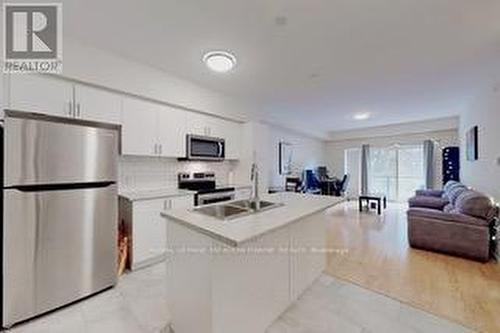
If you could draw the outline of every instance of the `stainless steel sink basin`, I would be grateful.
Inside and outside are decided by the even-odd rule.
[[[234,206],[240,207],[251,210],[256,211],[256,204],[254,201],[246,200],[241,200],[237,201],[234,201],[227,204]],[[280,206],[283,204],[261,200],[260,203],[260,207],[259,211],[262,211],[270,209],[276,207]]]
[[[260,201],[260,209],[257,211],[255,202],[248,200],[239,200],[221,204],[217,204],[195,208],[194,211],[213,217],[223,220],[229,220],[248,215],[255,214],[260,212],[265,211],[282,206],[282,203],[277,203],[266,201]]]
[[[236,218],[236,217],[248,214],[249,212],[248,210],[240,207],[224,204],[219,204],[217,205],[213,205],[200,207],[193,209],[197,212],[214,217],[220,219],[225,219]]]

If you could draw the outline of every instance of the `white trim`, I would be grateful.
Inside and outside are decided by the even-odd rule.
[[[329,142],[343,141],[357,139],[369,139],[383,137],[392,137],[402,135],[416,134],[449,130],[457,130],[459,127],[459,117],[453,116],[454,117],[439,118],[430,120],[409,122],[375,127],[368,127],[343,131],[331,132]]]

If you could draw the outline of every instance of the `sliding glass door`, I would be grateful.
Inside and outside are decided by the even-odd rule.
[[[401,146],[398,150],[398,201],[405,202],[415,194],[415,190],[425,188],[424,163],[423,145],[415,145],[413,146]]]
[[[398,199],[397,187],[397,176],[398,172],[397,167],[397,150],[394,148],[385,148],[371,147],[369,157],[370,166],[368,174],[369,176],[369,188],[371,193],[384,193],[388,199],[394,201]]]
[[[370,192],[378,192],[385,193],[389,200],[404,202],[413,195],[415,190],[423,187],[425,183],[424,172],[423,149],[423,145],[397,145],[392,147],[372,147],[370,150],[370,161],[369,182]]]

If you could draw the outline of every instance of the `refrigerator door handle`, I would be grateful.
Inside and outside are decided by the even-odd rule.
[[[21,192],[39,192],[62,191],[69,190],[88,189],[105,188],[113,185],[116,183],[113,181],[108,181],[106,182],[79,183],[73,184],[56,184],[34,185],[23,185],[4,187],[4,189],[8,189],[17,190]]]

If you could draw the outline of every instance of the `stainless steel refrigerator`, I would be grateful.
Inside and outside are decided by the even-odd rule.
[[[57,308],[112,286],[116,283],[117,249],[117,170],[120,130],[120,126],[7,110],[1,131],[2,183],[2,248],[2,327],[9,327],[16,323]]]

